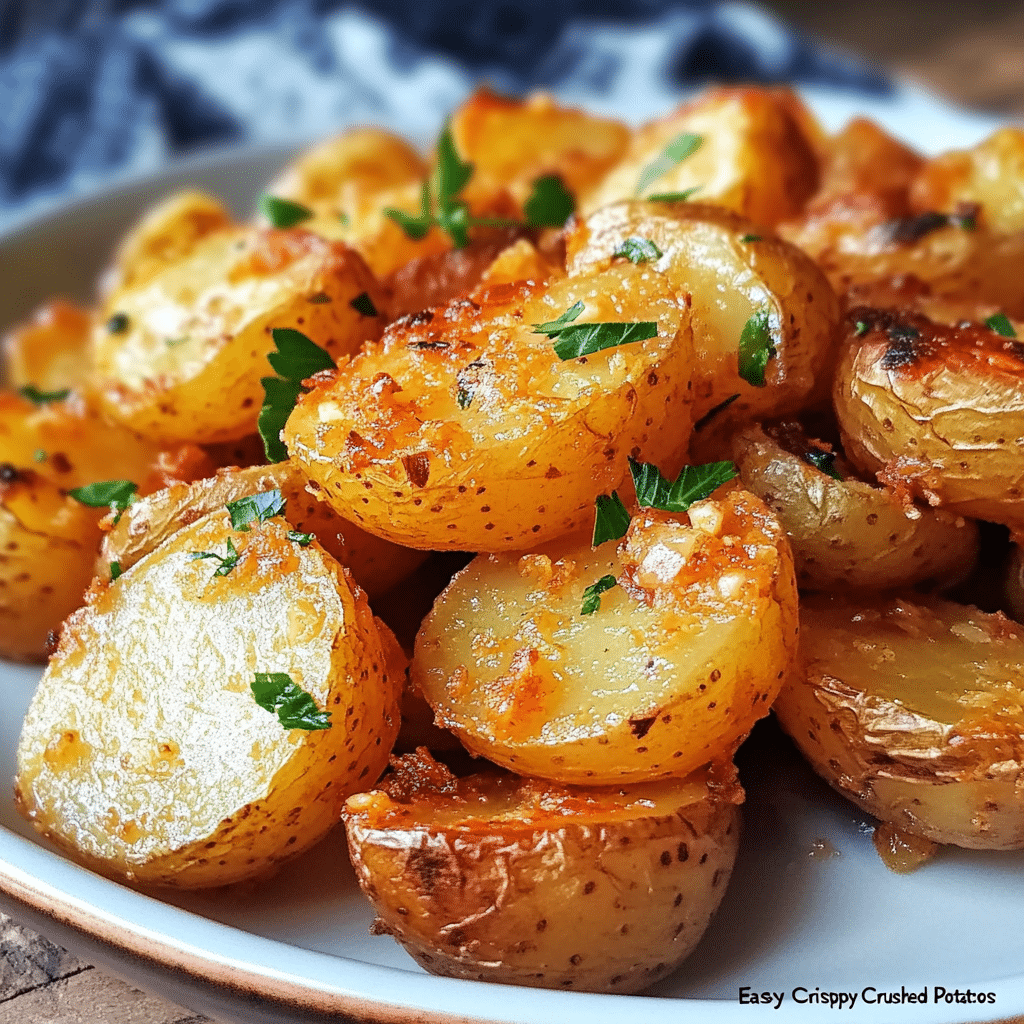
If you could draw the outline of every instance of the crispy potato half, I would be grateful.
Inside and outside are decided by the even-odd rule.
[[[567,238],[567,266],[571,275],[619,263],[628,240],[653,242],[661,255],[643,265],[662,277],[679,294],[689,294],[696,360],[693,403],[695,421],[729,398],[733,401],[716,421],[715,431],[728,430],[727,424],[765,417],[788,415],[826,398],[835,358],[840,309],[830,284],[814,263],[798,249],[737,214],[720,208],[692,203],[665,204],[633,201],[613,204],[578,222]],[[739,375],[740,339],[748,322],[757,315],[765,316],[774,351],[764,371],[764,386],[756,386]]]
[[[188,253],[139,286],[122,288],[109,295],[91,344],[96,386],[104,414],[141,435],[164,444],[190,441],[203,444],[237,439],[254,432],[264,393],[259,379],[272,373],[265,357],[273,351],[272,328],[299,329],[335,357],[356,350],[365,339],[378,337],[383,318],[365,315],[351,303],[365,292],[377,310],[383,307],[383,297],[373,276],[356,252],[307,232],[226,228],[205,236]]]
[[[1020,343],[980,324],[948,328],[917,314],[858,307],[849,312],[846,322],[847,336],[834,385],[834,403],[847,457],[863,471],[876,473],[881,481],[900,494],[918,497],[957,514],[1002,523],[1019,530],[1024,524],[1024,360]]]
[[[732,763],[716,764],[683,779],[603,788],[570,787],[493,772],[456,780],[424,752],[395,760],[398,773],[387,778],[383,789],[350,797],[344,811],[350,850],[360,884],[378,913],[377,930],[390,932],[427,971],[445,976],[540,987],[623,993],[637,992],[671,972],[696,946],[724,893],[737,852],[741,793]]]
[[[324,549],[351,572],[354,581],[372,597],[382,594],[410,574],[426,557],[425,553],[390,543],[339,517],[330,506],[305,491],[305,478],[294,464],[288,461],[270,465],[221,469],[215,476],[190,483],[179,482],[138,501],[125,510],[104,536],[96,564],[96,576],[107,578],[112,562],[123,572],[175,533],[208,513],[222,509],[230,501],[277,489],[285,500],[284,518],[300,533],[312,533]]]
[[[759,499],[735,490],[692,505],[688,514],[640,510],[618,550],[610,542],[592,551],[589,537],[568,537],[527,554],[480,555],[457,575],[435,603],[417,637],[410,678],[434,708],[439,724],[456,732],[468,750],[516,772],[573,784],[611,784],[685,775],[709,761],[728,756],[767,711],[796,655],[797,597],[790,550],[779,523]],[[591,614],[583,613],[586,592],[601,580],[614,581]]]
[[[542,286],[504,284],[389,325],[381,341],[314,379],[316,386],[299,399],[282,435],[290,454],[338,512],[373,533],[406,546],[443,550],[497,551],[519,549],[573,531],[591,520],[594,497],[619,485],[628,470],[623,456],[637,448],[653,461],[669,462],[686,448],[689,432],[687,397],[693,361],[687,302],[642,268],[627,264]],[[559,359],[551,337],[535,329],[575,311],[573,324],[653,322],[656,336],[574,358]]]
[[[315,843],[335,824],[345,797],[380,776],[397,731],[399,682],[389,677],[379,635],[364,596],[316,542],[304,547],[288,538],[286,521],[271,518],[243,533],[232,530],[226,511],[206,516],[175,535],[109,585],[96,584],[88,604],[69,619],[27,715],[19,745],[16,791],[20,809],[38,830],[89,867],[115,878],[146,885],[193,888],[225,884],[258,874]],[[257,673],[276,674],[278,715],[256,702],[253,688]],[[329,728],[307,730],[309,716],[329,713]],[[221,575],[235,548],[237,563]]]
[[[733,455],[744,486],[766,502],[784,528],[792,546],[799,585],[814,590],[880,590],[910,587],[930,580],[948,587],[969,575],[978,555],[978,527],[973,521],[913,504],[907,505],[885,489],[858,480],[845,460],[830,451],[828,446],[808,438],[797,423],[771,428],[751,427],[733,439]]]
[[[818,773],[843,795],[868,812],[906,832],[932,841],[979,849],[1024,849],[1024,708],[1024,631],[1001,615],[933,599],[878,598],[853,601],[821,595],[801,601],[801,665],[785,685],[774,707],[779,720]]]
[[[29,322],[14,328],[3,337],[3,354],[7,385],[17,388],[33,385],[43,392],[59,391],[68,388],[80,388],[86,381],[88,374],[87,346],[92,327],[92,318],[89,312],[63,299],[55,298],[46,303],[35,312]]]

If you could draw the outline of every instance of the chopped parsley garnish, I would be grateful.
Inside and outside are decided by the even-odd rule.
[[[327,304],[331,302],[331,298],[327,293],[320,291],[310,296],[308,300],[310,303],[317,304]]]
[[[302,204],[283,198],[265,194],[259,199],[259,209],[275,228],[290,228],[313,217],[313,211]]]
[[[276,713],[281,724],[285,729],[324,730],[331,727],[331,713],[319,711],[311,695],[294,682],[288,673],[266,673],[256,672],[250,687],[257,704],[272,714]]]
[[[544,323],[532,325],[534,329],[533,333],[545,334],[551,337],[556,337],[571,323],[576,320],[585,307],[584,301],[578,301],[555,320]]]
[[[287,538],[292,541],[303,547],[308,546],[315,538],[313,533],[307,532],[302,532],[290,529],[287,533]]]
[[[268,355],[268,362],[280,376],[260,378],[265,394],[257,422],[268,460],[272,462],[284,461],[288,456],[287,450],[280,438],[280,434],[300,394],[306,392],[301,381],[335,365],[330,355],[300,332],[292,329],[273,329],[272,335],[277,351]]]
[[[18,394],[29,401],[36,405],[42,405],[65,400],[72,393],[70,388],[61,389],[53,391],[42,391],[34,385],[30,384],[18,389]]]
[[[561,228],[576,209],[575,197],[570,193],[559,175],[546,175],[539,178],[534,182],[532,191],[524,205],[526,225],[530,227],[552,227]]]
[[[215,577],[228,575],[238,563],[240,554],[235,547],[230,536],[226,543],[227,553],[222,556],[212,552],[191,552],[190,560],[214,559],[220,563],[214,573]]]
[[[835,467],[836,453],[819,450],[809,450],[804,455],[804,459],[818,470],[836,480],[843,481],[843,476]]]
[[[122,574],[122,570],[119,562],[115,560],[109,563],[110,580],[113,582],[117,580]]]
[[[863,321],[856,321],[855,326],[855,330],[854,332],[856,337],[861,337],[868,333],[870,329],[869,325]]]
[[[610,496],[600,494],[595,500],[595,517],[592,544],[595,548],[609,540],[617,540],[625,535],[630,524],[630,514],[617,494],[614,490]]]
[[[597,611],[600,607],[601,599],[600,595],[618,585],[615,577],[609,574],[602,577],[596,582],[585,589],[580,614],[589,615]]]
[[[338,214],[338,219],[342,226],[347,227],[351,226],[351,220],[348,214],[341,210]]]
[[[563,361],[591,354],[602,350],[656,337],[657,333],[657,322],[643,322],[625,323],[611,322],[574,325],[563,328],[556,337],[553,345],[555,352]]]
[[[129,480],[111,480],[94,483],[67,491],[68,495],[81,503],[90,507],[109,507],[113,512],[121,513],[136,500],[137,485]]]
[[[378,315],[378,311],[368,293],[364,291],[349,302],[350,306],[365,317],[374,317]]]
[[[641,172],[634,194],[639,197],[654,181],[661,177],[695,152],[700,146],[703,140],[700,135],[688,133],[682,133],[669,142],[662,152],[660,156],[645,166]]]
[[[655,242],[646,238],[633,236],[625,239],[613,253],[613,256],[627,259],[636,264],[647,262],[660,259],[663,254]]]
[[[473,391],[465,387],[461,386],[457,389],[456,396],[456,400],[460,409],[466,409],[471,405],[473,397]]]
[[[106,324],[106,328],[109,333],[116,334],[125,332],[130,327],[130,319],[124,312],[116,312],[109,317]]]
[[[741,237],[740,241],[744,243],[748,243],[755,242],[763,240],[762,236],[755,234],[746,234]]]
[[[47,452],[43,449],[36,449],[33,454],[33,460],[37,463],[41,463],[47,460]]]
[[[737,476],[737,469],[732,462],[718,462],[697,466],[684,466],[675,481],[668,481],[653,464],[642,463],[630,458],[629,465],[639,505],[674,512],[686,512],[693,503],[706,498],[721,485]]]
[[[254,522],[263,522],[272,517],[283,514],[286,502],[278,488],[254,494],[226,503],[233,529],[239,532],[249,532],[250,524]]]
[[[688,201],[693,195],[699,191],[701,186],[696,186],[682,191],[658,193],[651,194],[645,197],[647,201],[668,203]]]
[[[768,362],[777,350],[774,344],[769,324],[769,314],[767,310],[761,310],[751,316],[742,330],[739,345],[739,375],[754,387],[766,387],[765,370]]]
[[[1012,324],[1006,315],[1000,312],[989,317],[984,321],[986,326],[991,330],[1004,337],[1011,338],[1016,338],[1017,334]]]

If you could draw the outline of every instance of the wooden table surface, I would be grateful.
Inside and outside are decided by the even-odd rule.
[[[826,44],[864,54],[884,67],[903,73],[951,101],[967,106],[1024,119],[1024,6],[1017,0],[982,2],[963,0],[947,6],[931,0],[865,0],[852,4],[825,4],[795,0],[781,0],[764,5]],[[0,1024],[204,1024],[209,1019],[137,990],[83,962],[0,914]]]

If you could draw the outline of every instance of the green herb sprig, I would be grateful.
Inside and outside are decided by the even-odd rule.
[[[189,557],[190,561],[210,559],[217,560],[219,564],[213,575],[217,577],[228,575],[238,564],[240,554],[235,547],[230,536],[226,542],[226,554],[222,556],[212,552],[192,552]]]
[[[629,466],[636,493],[638,505],[673,512],[686,512],[693,503],[706,498],[721,485],[736,477],[738,473],[736,466],[728,461],[711,463],[697,466],[685,466],[674,481],[667,480],[656,466],[629,458]]]
[[[67,492],[70,497],[89,507],[107,507],[118,515],[135,502],[138,488],[134,482],[127,480],[110,480],[95,483],[72,489]]]
[[[769,322],[769,311],[761,310],[752,315],[745,324],[740,336],[738,368],[739,374],[745,381],[755,387],[766,387],[765,372],[768,362],[777,352]]]
[[[545,334],[554,340],[554,351],[563,361],[591,354],[601,350],[652,338],[657,335],[657,322],[620,323],[616,322],[577,324],[573,323],[584,309],[584,302],[578,301],[555,320],[533,325],[534,333]]]
[[[656,159],[647,164],[641,171],[634,194],[638,197],[655,181],[697,151],[703,142],[702,136],[690,133],[681,133],[671,140]],[[649,195],[649,199],[656,198]]]
[[[617,540],[624,536],[628,529],[630,522],[630,514],[617,494],[614,490],[610,496],[600,494],[595,500],[595,517],[592,544],[595,548],[609,540]]]
[[[1004,313],[1000,312],[989,317],[984,321],[986,326],[991,330],[1004,337],[1011,338],[1017,338],[1017,334],[1011,322]]]
[[[267,194],[263,194],[259,200],[259,209],[275,228],[285,229],[293,227],[314,217],[314,213],[311,209],[297,202]]]
[[[226,503],[233,529],[238,532],[249,532],[252,523],[261,522],[284,513],[286,503],[279,489],[272,489],[267,491],[253,494]]]
[[[320,711],[311,696],[294,682],[288,673],[266,673],[256,672],[250,687],[258,706],[271,713],[276,713],[281,725],[287,729],[303,729],[309,731],[325,730],[331,728],[331,713]]]
[[[525,222],[528,227],[550,227],[561,228],[576,209],[576,200],[559,175],[545,175],[538,178],[533,184],[531,193],[524,205]]]
[[[821,472],[834,479],[839,481],[843,481],[843,475],[835,468],[835,461],[836,457],[835,453],[819,450],[809,450],[804,455],[804,459]]]
[[[613,256],[627,259],[634,264],[638,264],[658,260],[664,255],[653,240],[641,237],[632,236],[627,238],[613,251]]]
[[[609,574],[602,577],[593,584],[585,589],[580,611],[580,615],[590,615],[600,609],[601,595],[616,586],[618,581],[615,576]]]
[[[67,399],[71,393],[71,389],[67,388],[51,391],[43,391],[33,384],[29,384],[18,389],[18,394],[32,403],[38,406],[61,401]]]

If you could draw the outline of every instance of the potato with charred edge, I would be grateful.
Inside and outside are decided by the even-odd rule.
[[[353,862],[360,884],[378,912],[377,930],[391,932],[427,971],[444,976],[540,987],[618,993],[638,992],[671,972],[695,948],[724,893],[737,852],[741,793],[732,763],[717,763],[684,779],[602,788],[569,787],[494,772],[456,779],[424,752],[398,759],[381,790],[350,797],[343,812]]]
[[[594,497],[619,485],[627,471],[624,455],[638,449],[668,463],[686,449],[689,433],[688,393],[693,360],[687,301],[642,268],[627,264],[542,286],[528,284],[500,285],[389,325],[381,341],[315,379],[315,387],[299,399],[282,435],[290,454],[338,512],[377,535],[406,546],[442,550],[498,551],[519,549],[572,531],[591,521]],[[573,329],[608,323],[611,334],[637,321],[651,324],[656,336],[564,359],[554,350],[562,336],[551,323],[568,315]]]
[[[368,533],[337,515],[330,506],[305,491],[305,478],[294,464],[288,461],[271,465],[219,470],[215,476],[189,484],[177,483],[131,505],[104,536],[96,565],[96,575],[106,579],[112,562],[123,572],[178,531],[208,513],[222,509],[229,502],[277,488],[286,502],[283,515],[297,532],[313,534],[324,549],[349,570],[355,582],[372,597],[380,595],[410,574],[426,557],[422,552],[400,547]]]
[[[917,496],[956,514],[1005,524],[1018,531],[1024,525],[1024,356],[1020,343],[980,324],[949,328],[916,314],[856,307],[846,319],[847,336],[834,385],[834,403],[847,457],[863,471],[877,473],[879,480],[907,500]]]
[[[681,294],[692,295],[691,316],[696,357],[693,418],[698,420],[726,400],[733,401],[716,419],[715,432],[728,431],[728,425],[765,417],[789,415],[826,399],[834,362],[840,311],[838,301],[823,273],[798,249],[743,217],[721,208],[693,203],[664,204],[632,201],[613,204],[576,223],[567,238],[567,266],[571,275],[621,262],[630,240],[652,242],[658,252],[642,264]],[[763,372],[763,386],[757,386],[739,374],[740,339],[749,320],[763,315],[773,351]]]
[[[729,757],[757,720],[765,715],[796,655],[797,595],[789,545],[777,521],[761,501],[747,492],[734,490],[692,505],[688,514],[643,509],[635,515],[622,544],[591,549],[590,536],[574,535],[528,553],[477,557],[438,598],[417,637],[410,679],[434,708],[438,723],[456,733],[468,749],[516,772],[573,784],[611,784],[685,775],[712,759]],[[603,579],[598,608],[587,614],[584,603]]]
[[[137,286],[124,287],[108,296],[91,344],[96,389],[105,414],[143,436],[165,444],[189,441],[203,444],[237,439],[254,432],[263,397],[260,378],[273,374],[265,357],[273,351],[272,328],[297,328],[335,357],[356,350],[365,339],[379,336],[383,319],[351,304],[365,292],[376,310],[382,308],[382,296],[374,277],[357,254],[340,243],[332,243],[307,232],[225,228],[207,235],[184,257]]]
[[[819,774],[862,809],[914,836],[975,849],[1024,849],[1024,704],[1024,630],[1001,615],[934,599],[868,598],[854,602],[822,595],[802,600],[800,667],[785,684],[774,709],[781,723]]]
[[[113,583],[94,587],[88,604],[70,617],[25,719],[18,752],[17,800],[20,809],[39,831],[84,864],[110,877],[145,885],[196,888],[226,884],[257,875],[314,844],[335,824],[346,795],[375,781],[384,767],[398,727],[399,682],[389,676],[380,638],[364,595],[319,544],[299,545],[287,536],[289,524],[276,517],[235,532],[224,510],[201,518],[130,568]],[[278,688],[257,704],[257,673],[277,674],[265,681]]]
[[[587,215],[606,205],[631,198],[696,189],[696,199],[735,211],[762,225],[772,225],[797,213],[816,187],[819,173],[816,152],[820,130],[798,97],[786,90],[723,88],[710,90],[664,117],[644,125],[634,133],[628,151],[597,186],[586,193],[579,207]],[[668,146],[683,133],[699,136],[702,144],[695,152],[679,161],[666,160],[662,173],[653,173]]]
[[[882,590],[913,586],[929,580],[947,587],[969,575],[978,555],[978,528],[973,521],[916,505],[907,506],[888,491],[859,480],[843,457],[831,451],[828,445],[810,439],[796,423],[787,423],[774,428],[751,427],[733,440],[733,453],[743,484],[766,502],[778,517],[792,545],[799,585],[814,590]]]

